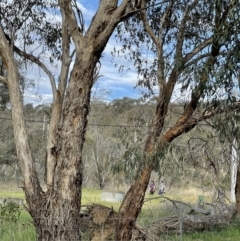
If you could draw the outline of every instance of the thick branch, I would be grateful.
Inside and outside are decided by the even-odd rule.
[[[41,190],[37,174],[31,152],[29,144],[26,125],[23,110],[22,98],[19,83],[17,67],[14,57],[14,54],[8,40],[6,39],[5,35],[1,26],[0,27],[0,54],[6,67],[8,79],[8,87],[11,105],[14,134],[18,159],[19,167],[23,176],[24,186],[23,188],[26,189],[26,195],[34,196],[34,195],[38,196],[40,194]]]
[[[101,2],[97,11],[95,15],[92,20],[91,24],[86,34],[86,38],[90,39],[99,38],[98,42],[105,42],[104,38],[109,38],[116,25],[120,22],[120,17],[123,13],[127,4],[128,0],[124,0],[120,6],[118,7],[117,5],[118,1],[116,0],[104,0],[106,1],[101,1]],[[103,48],[99,45],[99,49]]]
[[[52,87],[53,97],[54,99],[55,97],[57,88],[56,90],[56,87],[55,80],[53,74],[51,72],[44,63],[39,60],[40,59],[36,57],[23,51],[14,45],[13,46],[13,50],[20,56],[25,58],[39,66],[47,75],[48,76]],[[5,34],[5,36],[9,43],[11,40],[9,36]]]
[[[3,76],[0,76],[0,82],[1,82],[6,85],[7,85],[7,78]]]
[[[70,65],[72,58],[69,54],[70,50],[70,39],[66,17],[65,13],[63,11],[62,16],[62,59],[61,70],[59,78],[58,90],[55,95],[53,103],[51,118],[49,126],[48,138],[47,147],[47,157],[46,164],[47,162],[46,168],[47,166],[46,173],[46,182],[48,187],[52,187],[53,183],[54,176],[54,172],[56,165],[56,157],[52,153],[52,147],[53,149],[56,142],[57,144],[56,137],[56,130],[61,118],[63,101],[65,93],[69,71]]]
[[[202,113],[195,117],[190,117],[189,120],[184,123],[177,125],[177,124],[169,129],[164,135],[161,139],[161,143],[169,143],[174,139],[179,136],[183,133],[186,133],[193,129],[194,127],[202,121],[209,119],[214,116],[218,114],[221,114],[225,112],[229,111],[229,108],[225,109],[220,106],[218,107],[213,107],[206,110],[202,112]],[[233,107],[233,110],[239,110],[240,108],[240,102],[236,102]]]
[[[65,14],[66,22],[67,22],[71,37],[73,38],[74,43],[76,47],[79,46],[79,40],[81,41],[83,36],[82,35],[81,29],[79,28],[76,17],[71,5],[71,1],[67,0],[59,0],[60,8],[61,8],[61,12],[64,16]]]

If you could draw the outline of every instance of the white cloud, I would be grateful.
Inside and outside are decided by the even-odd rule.
[[[96,8],[96,4],[95,6],[87,4],[84,4],[89,7],[87,9],[79,0],[77,3],[77,5],[82,12],[84,19],[88,21],[91,20],[95,13]]]

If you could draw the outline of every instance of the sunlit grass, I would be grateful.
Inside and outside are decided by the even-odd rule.
[[[5,184],[0,186],[0,196],[3,197],[9,197],[20,198],[24,198],[24,194],[21,188],[16,187],[16,185],[12,184]]]
[[[167,199],[178,200],[190,203],[191,204],[197,204],[199,195],[204,195],[205,200],[207,201],[211,200],[211,196],[207,193],[203,193],[200,189],[192,188],[190,189],[181,190],[175,189],[167,190],[164,196],[158,196],[157,193],[151,196],[147,191],[146,193],[143,207],[137,221],[142,225],[148,224],[155,220],[168,216],[172,214],[172,209],[171,202]],[[0,227],[4,231],[0,233],[0,241],[32,241],[36,239],[36,235],[34,227],[32,223],[32,219],[28,213],[23,209],[21,213],[19,222],[11,226]],[[206,232],[198,232],[190,234],[183,234],[183,241],[235,241],[240,240],[240,225],[238,222],[235,226],[229,227],[218,231]],[[82,205],[101,204],[112,208],[117,212],[121,203],[119,202],[103,202],[101,199],[102,190],[86,188],[83,188],[82,193]],[[24,198],[24,194],[21,188],[17,188],[13,185],[9,185],[0,187],[0,196],[7,197]],[[165,236],[164,240],[175,241],[179,241],[179,235],[173,235],[169,236]]]
[[[22,210],[21,213],[19,221],[17,223],[13,224],[2,225],[0,228],[0,240],[3,241],[31,241],[36,240],[36,234],[35,229],[31,221],[32,221],[32,219],[28,213],[24,210]]]
[[[190,234],[184,234],[183,236],[183,240],[186,241],[236,241],[240,240],[240,227],[239,223],[235,223],[233,226],[219,230],[212,231],[210,232],[206,231],[202,232],[198,232]],[[179,241],[179,235],[165,235],[161,238],[163,238],[163,240],[174,241]]]
[[[3,227],[0,228],[4,228],[4,230],[0,235],[0,240],[5,241],[31,241],[36,240],[36,234],[33,226],[28,225],[28,227],[22,225],[24,224],[20,223],[13,226]]]

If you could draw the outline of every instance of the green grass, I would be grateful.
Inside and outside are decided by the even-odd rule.
[[[29,223],[22,223],[20,220],[20,222],[14,225],[10,226],[9,225],[5,227],[3,226],[0,228],[3,230],[0,234],[0,240],[5,241],[31,241],[36,240],[36,235],[35,230],[32,224],[28,222]]]
[[[0,196],[3,197],[11,197],[20,198],[24,198],[24,194],[21,188],[17,188],[15,185],[11,184],[6,184],[8,185],[1,185],[0,188]]]
[[[1,225],[0,230],[0,240],[3,241],[31,241],[36,240],[36,235],[34,227],[31,221],[32,220],[30,216],[26,211],[22,210],[21,211],[20,218],[18,222],[16,223],[8,223]]]
[[[105,202],[101,200],[101,198],[102,190],[95,189],[83,188],[82,191],[82,197],[81,204],[84,205],[89,205],[97,203],[97,204],[101,204],[106,206],[111,207],[116,211],[118,211],[119,207],[120,207],[120,203],[114,202]]]
[[[190,234],[184,234],[182,238],[183,241],[239,241],[240,239],[240,225],[239,223],[235,223],[233,226],[219,230],[208,232],[206,231],[202,232],[198,232]],[[169,236],[166,235],[162,237],[164,239],[162,240],[173,241],[178,241],[180,240],[179,235],[175,235]]]
[[[32,241],[36,239],[34,227],[31,222],[32,220],[29,214],[24,210],[22,210],[18,224],[1,226],[0,229],[0,241]],[[159,218],[171,215],[172,210],[166,208],[166,205],[169,201],[159,197],[157,194],[153,195],[153,196],[146,193],[144,205],[138,218],[138,222],[142,225],[148,224],[155,220],[158,220]],[[182,241],[235,241],[240,240],[240,223],[236,223],[236,224],[232,226],[218,231],[206,232],[198,232],[190,234],[183,234]],[[117,203],[103,202],[101,200],[101,195],[102,191],[94,189],[84,188],[82,194],[82,205],[87,205],[95,203],[101,204],[106,206],[111,207],[117,212],[119,208],[121,203]],[[193,189],[191,190],[187,190],[180,192],[176,190],[170,190],[172,191],[164,195],[170,199],[185,201],[191,203],[197,203],[198,196],[203,194],[200,191]],[[11,197],[24,198],[24,195],[21,189],[10,185],[1,187],[0,192],[0,196],[7,197]],[[164,240],[175,241],[179,241],[180,239],[179,235],[172,235],[170,236],[165,236]],[[210,200],[210,197],[204,193],[205,200]]]

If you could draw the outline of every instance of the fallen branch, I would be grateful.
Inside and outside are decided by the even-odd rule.
[[[211,215],[211,214],[206,215],[202,215],[203,213],[201,209],[197,210],[196,209],[193,211],[200,211],[200,213],[193,215],[186,214],[170,216],[171,217],[166,217],[149,224],[145,227],[148,231],[148,232],[157,237],[163,234],[172,234],[179,233],[180,221],[182,224],[182,232],[187,233],[199,231],[208,231],[222,228],[230,225],[233,218],[237,213],[236,207],[232,206],[228,206],[222,213],[218,214]]]

